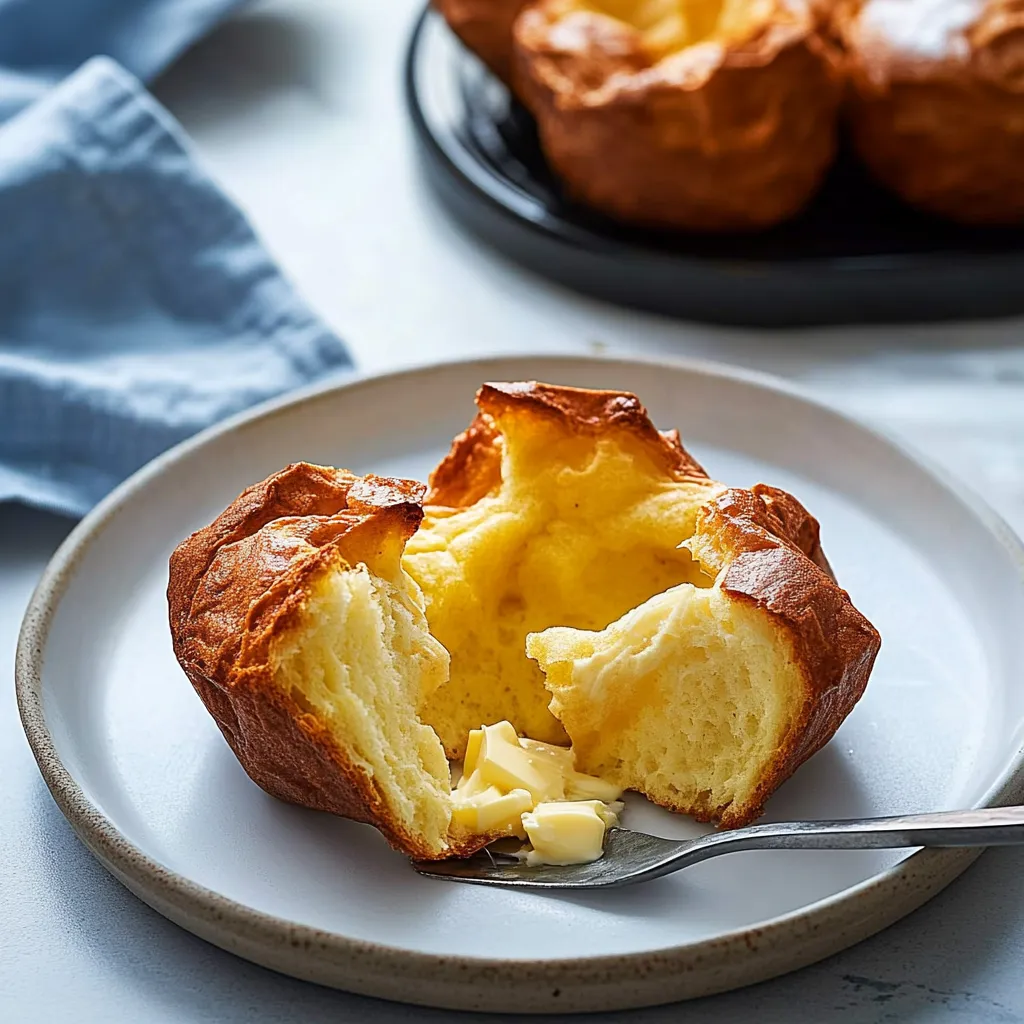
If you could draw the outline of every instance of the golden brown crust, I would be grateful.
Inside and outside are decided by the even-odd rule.
[[[751,490],[730,489],[702,507],[691,547],[702,563],[725,573],[720,585],[733,599],[754,605],[770,617],[789,644],[804,681],[803,701],[790,732],[760,783],[750,804],[726,811],[720,816],[723,827],[740,827],[758,816],[771,793],[831,738],[862,695],[881,643],[879,633],[851,602],[848,594],[835,583],[819,546],[817,521],[789,493],[759,484]]]
[[[743,36],[725,43],[706,42],[664,57],[647,51],[636,28],[588,9],[580,0],[540,0],[524,9],[514,25],[516,89],[536,118],[545,154],[573,195],[617,219],[647,226],[716,231],[766,227],[793,215],[812,197],[834,156],[840,83],[813,7],[778,2]]]
[[[528,0],[432,0],[434,7],[442,14],[449,25],[467,47],[477,55],[499,78],[507,83],[511,82],[512,56],[512,28],[516,17]]]
[[[948,52],[915,52],[862,22],[867,0],[809,0],[805,3],[768,3],[746,36],[692,46],[672,55],[652,50],[635,27],[597,11],[585,0],[433,0],[455,31],[522,99],[536,118],[544,152],[571,195],[616,219],[644,226],[709,231],[758,229],[796,215],[814,193],[834,157],[837,109],[843,89],[847,93],[846,116],[855,148],[875,177],[907,202],[929,212],[967,224],[1011,225],[1024,222],[1024,0],[978,0],[978,18],[951,34]],[[922,23],[916,35],[934,36],[934,16]]]
[[[804,507],[800,502],[787,492],[764,484],[756,484],[752,489],[752,493],[761,498],[765,505],[774,534],[790,541],[831,579],[835,582],[835,576],[821,546],[820,539],[820,524]]]
[[[270,662],[273,644],[292,627],[321,575],[393,549],[395,560],[422,518],[423,485],[410,481],[370,476],[359,478],[347,471],[299,463],[246,490],[214,522],[185,540],[171,556],[168,594],[172,640],[178,660],[248,775],[271,796],[375,825],[393,846],[415,857],[435,857],[390,817],[371,776],[354,762],[298,694],[285,694],[274,683]]]
[[[467,429],[453,440],[450,450],[430,475],[427,504],[458,508],[464,508],[474,504],[497,487],[501,479],[501,443],[500,434],[489,417],[479,413]]]
[[[989,0],[979,5],[979,16],[972,24],[951,34],[947,51],[931,54],[910,52],[887,35],[884,26],[865,16],[864,0],[845,0],[837,5],[831,20],[850,84],[847,115],[856,150],[877,178],[906,201],[928,211],[963,223],[1012,224],[1024,222],[1024,0]]]
[[[468,507],[498,487],[501,481],[501,433],[495,422],[507,413],[518,409],[531,416],[556,419],[566,430],[594,435],[611,430],[627,430],[646,448],[671,479],[708,481],[707,473],[682,445],[678,431],[661,432],[656,429],[642,403],[632,393],[578,388],[527,381],[503,383],[485,383],[477,392],[476,400],[480,412],[469,428],[455,439],[449,452],[431,475],[427,504],[458,508]]]

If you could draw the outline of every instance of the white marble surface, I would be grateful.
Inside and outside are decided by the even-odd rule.
[[[651,354],[692,354],[774,371],[801,382],[916,445],[981,491],[1019,529],[1024,530],[1024,322],[764,334],[714,330],[615,309],[548,285],[463,236],[434,204],[419,178],[400,98],[400,57],[418,0],[275,0],[254,4],[186,56],[155,89],[186,126],[211,170],[247,209],[264,238],[310,299],[348,340],[362,369],[373,370],[467,353],[615,349]],[[210,947],[160,918],[115,883],[80,846],[43,787],[17,721],[11,676],[16,628],[33,583],[70,524],[22,509],[0,508],[0,897],[0,1021],[280,1022],[299,1020],[390,1022],[449,1019],[452,1015],[348,996],[273,975]],[[1024,849],[988,852],[961,880],[917,914],[872,940],[803,972],[748,990],[678,1007],[606,1016],[608,1021],[779,1021],[1024,1021]]]

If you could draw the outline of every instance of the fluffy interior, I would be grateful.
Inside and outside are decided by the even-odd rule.
[[[527,651],[545,670],[553,708],[572,735],[577,767],[626,788],[642,790],[658,804],[705,819],[722,817],[723,825],[760,805],[758,783],[794,723],[794,714],[802,705],[802,675],[766,617],[744,603],[731,600],[720,590],[683,585],[654,597],[598,633],[558,627],[528,637]]]
[[[773,0],[583,0],[582,6],[627,24],[639,33],[643,45],[656,59],[700,43],[733,40],[747,35],[754,27],[763,23],[778,6]]]
[[[274,662],[276,683],[296,701],[323,721],[353,762],[373,779],[391,822],[434,854],[445,850],[451,811],[449,765],[436,733],[416,717],[422,698],[447,678],[448,652],[429,634],[418,587],[399,569],[380,577],[361,564],[351,567],[343,564],[321,577],[305,605],[302,621],[276,648]]]
[[[452,653],[450,681],[427,698],[420,716],[436,729],[450,757],[462,757],[468,730],[507,718],[522,734],[551,743],[568,743],[564,728],[550,713],[542,671],[524,655],[526,634],[559,625],[597,631],[654,595],[684,582],[710,586],[690,554],[677,546],[693,532],[696,509],[714,493],[709,485],[673,482],[629,431],[612,432],[599,438],[566,434],[564,427],[508,414],[500,422],[504,445],[500,488],[466,509],[428,508],[425,523],[408,543],[404,564],[425,592],[431,632]]]

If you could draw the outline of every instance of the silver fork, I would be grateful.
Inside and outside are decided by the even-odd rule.
[[[751,850],[853,850],[922,847],[977,847],[1024,844],[1024,805],[888,817],[831,821],[766,824],[728,831],[716,832],[691,840],[671,840],[620,828],[609,829],[602,858],[589,864],[531,867],[504,854],[486,851],[467,859],[435,862],[414,862],[415,869],[425,876],[475,884],[533,889],[589,889],[624,886],[657,878],[720,855]]]

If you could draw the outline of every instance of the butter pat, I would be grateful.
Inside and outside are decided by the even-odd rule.
[[[602,857],[604,837],[607,828],[618,823],[617,815],[599,800],[565,801],[539,803],[533,810],[522,815],[522,823],[533,849],[527,855],[527,864],[534,866],[543,864],[560,865],[587,863]]]
[[[567,800],[576,801],[590,801],[594,800],[610,803],[617,801],[621,798],[623,792],[622,788],[595,776],[574,771],[566,778],[565,787],[565,795]]]
[[[466,753],[463,762],[463,778],[471,776],[475,772],[479,757],[479,753],[483,737],[483,728],[470,731],[468,739]]]
[[[564,783],[562,773],[553,762],[529,753],[521,744],[512,726],[507,721],[484,727],[474,766],[474,773],[478,773],[483,782],[507,792],[516,789],[522,789],[531,793],[534,803],[562,799],[564,795]]]
[[[571,749],[519,737],[510,722],[504,721],[470,731],[461,779],[452,794],[452,826],[471,833],[529,838],[534,848],[526,855],[527,864],[561,864],[584,863],[601,857],[605,828],[618,822],[615,813],[604,804],[619,799],[621,789],[601,779],[576,771]]]
[[[619,800],[623,792],[621,788],[600,778],[576,771],[574,765],[574,759],[572,750],[523,737],[519,741],[521,745],[536,762],[542,762],[556,768],[563,781],[564,798],[571,801],[588,800],[599,800],[605,802],[613,802]]]
[[[479,792],[469,794],[457,791],[453,799],[452,820],[455,825],[477,834],[492,833],[525,839],[526,835],[521,816],[534,805],[530,792],[520,789],[514,789],[505,794],[493,785]]]
[[[574,770],[574,758],[571,749],[531,739],[523,736],[519,742],[531,757],[556,769],[560,775],[568,777]]]

